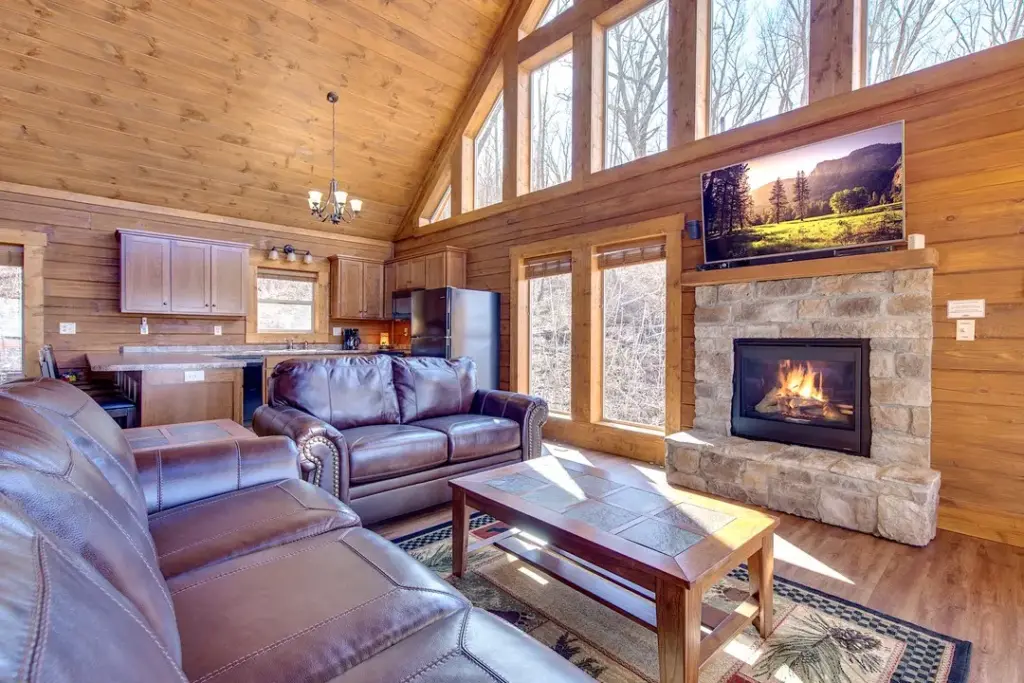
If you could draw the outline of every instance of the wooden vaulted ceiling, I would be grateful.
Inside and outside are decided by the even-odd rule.
[[[0,180],[281,224],[392,239],[511,1],[505,0],[0,0]],[[365,200],[364,214],[355,224],[336,226],[315,222],[304,208],[308,189],[326,189],[330,174],[331,113],[326,91],[338,90],[338,178],[343,188]]]

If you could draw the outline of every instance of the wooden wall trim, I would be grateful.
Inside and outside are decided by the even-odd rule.
[[[1024,40],[1017,40],[887,81],[818,101],[783,114],[712,136],[613,168],[595,173],[580,184],[568,183],[548,189],[540,193],[531,193],[456,217],[425,226],[407,226],[399,236],[398,242],[448,230],[555,200],[563,200],[570,196],[678,166],[696,163],[734,151],[751,149],[770,139],[812,128],[900,102],[1016,69],[1024,62]]]
[[[39,363],[39,352],[44,342],[44,294],[43,271],[45,248],[48,242],[47,235],[29,230],[9,229],[0,229],[0,244],[10,245],[22,247],[22,372],[27,377],[35,377],[41,374]]]
[[[160,206],[156,206],[109,198],[0,181],[0,193],[7,193],[35,198],[77,203],[83,205],[86,211],[90,207],[98,207],[145,213],[169,218],[200,222],[244,229],[249,232],[262,232],[280,235],[299,235],[327,241],[383,247],[392,244],[387,241],[351,235],[274,224]],[[297,206],[296,210],[301,212],[302,208]]]
[[[814,102],[853,90],[857,85],[854,81],[854,55],[860,53],[860,47],[855,45],[856,11],[865,11],[852,0],[811,0],[809,39],[809,55],[808,90],[809,102]]]

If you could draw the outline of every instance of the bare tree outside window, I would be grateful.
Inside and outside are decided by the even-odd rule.
[[[258,275],[257,280],[257,332],[313,332],[314,281],[295,279],[284,277],[275,277],[271,275]]]
[[[604,308],[604,378],[603,417],[609,420],[663,427],[665,418],[665,332],[666,310],[666,266],[664,260],[603,270]]]
[[[667,0],[660,0],[612,27],[606,31],[605,165],[609,168],[667,149]]]
[[[447,219],[451,217],[451,185],[447,186],[430,218],[430,223],[435,223]]]
[[[573,5],[573,0],[551,0],[541,17],[537,26],[544,26]]]
[[[868,84],[877,83],[978,51],[1024,37],[1024,0],[868,0]]]
[[[552,412],[568,414],[570,410],[571,344],[571,273],[529,279],[529,392],[546,400]]]
[[[531,190],[538,190],[565,182],[571,179],[572,157],[572,108],[573,66],[572,53],[569,52],[534,70],[530,75],[531,129],[530,163]]]
[[[710,128],[712,135],[786,112],[808,103],[809,0],[713,0],[712,9]]]
[[[22,330],[23,312],[23,268],[17,265],[0,265],[0,381],[9,381],[23,376],[23,334]]]
[[[503,99],[499,96],[483,124],[474,141],[474,208],[481,208],[500,202],[502,197],[503,151],[504,147],[503,136]]]

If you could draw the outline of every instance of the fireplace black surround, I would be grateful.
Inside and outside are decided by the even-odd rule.
[[[732,434],[745,438],[824,448],[865,457],[869,456],[871,439],[869,362],[870,342],[865,339],[736,339],[734,343],[734,361],[732,415]]]

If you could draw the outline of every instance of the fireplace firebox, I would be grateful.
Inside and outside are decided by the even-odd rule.
[[[865,457],[869,456],[871,437],[870,424],[869,339],[736,339],[734,343],[734,387],[732,403],[732,434],[742,437],[829,449]]]

